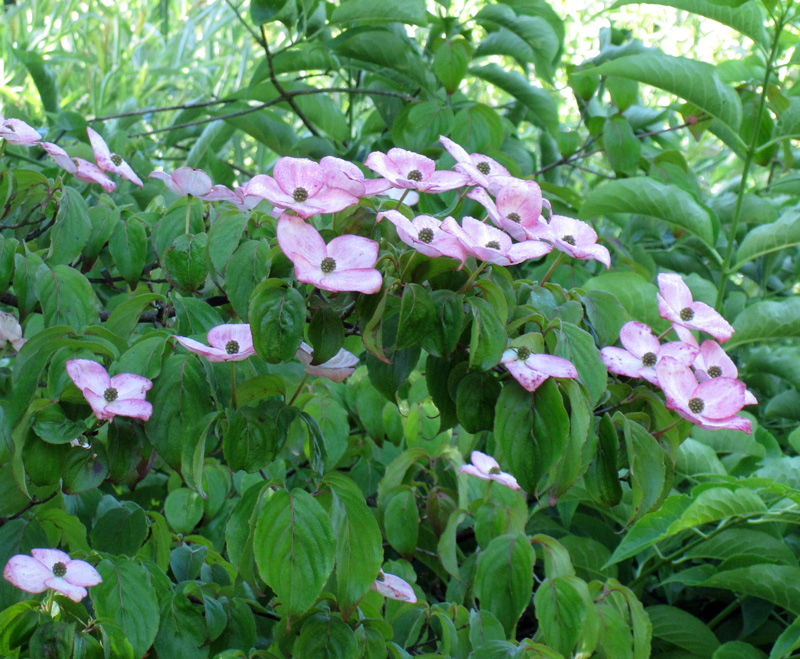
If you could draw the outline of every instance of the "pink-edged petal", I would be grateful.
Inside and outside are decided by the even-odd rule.
[[[523,226],[532,225],[539,221],[542,209],[542,196],[540,186],[532,181],[519,181],[506,186],[497,194],[496,205],[498,212],[507,217],[511,213],[519,214],[520,222]]]
[[[131,182],[141,188],[143,187],[143,183],[139,176],[135,173],[128,163],[123,160],[121,164],[117,167],[117,173],[123,178]]]
[[[700,302],[693,302],[690,307],[694,312],[694,316],[690,322],[685,324],[690,327],[703,331],[711,335],[719,342],[724,342],[731,338],[734,331],[732,326],[715,310],[707,304]]]
[[[87,132],[92,149],[97,163],[101,168],[113,170],[116,166],[111,159],[112,154],[107,144],[100,134],[90,127],[87,127]]]
[[[67,570],[64,578],[73,585],[87,587],[97,585],[103,581],[98,571],[90,563],[80,560],[72,560],[66,563]]]
[[[88,591],[83,587],[69,583],[66,579],[54,576],[52,576],[46,580],[45,585],[50,588],[66,596],[73,601],[77,603],[81,602],[87,595]]]
[[[323,187],[325,183],[325,171],[319,164],[309,159],[289,157],[282,157],[276,163],[273,170],[273,177],[285,194],[292,195],[297,188],[303,188],[310,197],[318,193]]]
[[[513,490],[519,490],[520,488],[519,484],[514,476],[505,472],[501,472],[498,474],[490,474],[489,479],[497,482]]]
[[[60,563],[67,565],[71,560],[70,556],[66,553],[57,549],[38,548],[31,551],[32,557],[41,563],[51,571],[56,563]]]
[[[706,372],[710,366],[716,366],[721,369],[721,376],[736,379],[738,376],[738,370],[735,364],[719,344],[711,340],[706,340],[700,347],[700,353]]]
[[[88,389],[97,393],[102,394],[110,385],[111,380],[105,368],[97,362],[91,360],[81,359],[74,359],[66,362],[66,369],[69,376],[78,388],[83,391]]]
[[[362,183],[363,183],[365,189],[364,196],[370,196],[383,193],[392,188],[392,182],[384,178],[377,179],[364,179]],[[406,198],[406,204],[410,206],[417,202],[411,202],[411,195],[409,194]]]
[[[41,140],[41,135],[33,128],[22,120],[16,119],[7,119],[0,124],[0,137],[4,138],[11,144],[19,146],[28,147],[32,146]]]
[[[113,419],[114,414],[106,409],[108,403],[102,394],[98,394],[88,389],[83,389],[83,394],[93,411],[98,420],[108,420]]]
[[[755,396],[750,390],[746,390],[744,398],[744,405],[755,405],[759,403]]]
[[[505,366],[517,382],[529,392],[534,392],[549,376],[546,374],[528,367],[524,361],[515,360],[504,363]]]
[[[387,210],[377,214],[376,221],[379,222],[384,219],[389,220],[396,228],[399,236],[404,243],[411,245],[418,239],[419,230],[425,227],[416,228],[408,218],[397,210]]]
[[[55,160],[56,164],[69,173],[74,174],[78,168],[74,161],[63,148],[56,144],[48,142],[41,142],[40,146]]]
[[[297,357],[307,365],[305,370],[307,374],[318,376],[325,377],[335,382],[342,382],[353,373],[359,362],[359,358],[343,348],[332,358],[323,364],[319,365],[310,365],[311,357],[311,347],[303,343],[301,347],[305,346],[309,354],[301,356],[301,350],[298,350]]]
[[[399,173],[402,178],[408,178],[409,173],[416,170],[422,174],[423,181],[429,178],[435,171],[435,163],[432,159],[417,153],[396,147],[389,150],[387,154],[388,159],[394,164],[395,171]]]
[[[505,254],[512,245],[511,238],[504,232],[494,227],[490,226],[471,217],[465,216],[462,220],[462,229],[474,246],[479,247],[485,247],[488,242],[495,241],[500,244],[499,252]]]
[[[470,162],[457,162],[453,168],[456,172],[465,176],[467,181],[465,185],[478,186],[485,189],[490,189],[490,179],[479,170],[475,165]]]
[[[122,400],[118,399],[111,403],[107,404],[105,410],[106,414],[117,415],[136,418],[146,421],[151,417],[153,410],[152,404],[145,400],[135,399]]]
[[[325,185],[330,188],[336,188],[341,189],[356,197],[361,197],[366,195],[366,190],[364,184],[364,173],[354,164],[345,160],[331,156],[324,156],[320,162],[323,171],[325,176]]]
[[[620,341],[627,351],[640,358],[647,353],[657,354],[661,346],[660,345],[658,339],[654,336],[650,327],[642,323],[635,321],[630,321],[623,326],[620,331]]]
[[[608,270],[610,267],[610,254],[608,249],[604,246],[595,244],[587,246],[579,247],[573,250],[574,255],[581,260],[595,260],[603,264]]]
[[[53,576],[52,571],[46,566],[31,556],[23,555],[16,555],[11,557],[5,566],[3,575],[6,580],[18,588],[29,593],[40,593],[47,589],[45,581]]]
[[[280,219],[277,228],[277,236],[280,247],[286,256],[294,262],[296,256],[301,256],[309,263],[317,267],[327,255],[325,242],[317,230],[311,225],[305,222],[300,218],[285,213]]]
[[[741,431],[747,434],[752,434],[752,426],[750,420],[739,416],[734,416],[729,418],[721,420],[701,419],[695,422],[699,427],[710,430],[725,429]],[[685,418],[687,417],[679,411],[679,414]]]
[[[99,184],[106,192],[110,193],[116,188],[116,184],[98,167],[94,164],[81,158],[74,158],[73,161],[76,166],[76,171],[73,172],[73,176],[77,179],[86,182]]]
[[[324,377],[336,383],[341,383],[355,371],[355,368],[346,367],[334,368],[323,368],[319,365],[315,366],[310,365],[305,368],[305,372],[310,375],[320,377]]]
[[[234,191],[223,185],[214,185],[207,194],[203,195],[202,199],[206,201],[226,201],[232,203],[237,203],[241,200]]]
[[[628,377],[643,377],[643,371],[646,367],[643,365],[641,357],[637,357],[626,350],[614,347],[604,347],[601,351],[601,357],[603,362],[610,372]]]
[[[212,182],[209,176],[203,170],[186,167],[182,167],[173,172],[172,177],[178,187],[182,190],[184,195],[190,195],[196,197],[200,197],[210,192],[212,186]]]
[[[345,270],[372,268],[378,259],[379,245],[376,241],[364,237],[353,235],[343,235],[333,239],[327,246],[327,255],[336,261],[336,271]]]
[[[230,356],[223,348],[218,348],[210,347],[206,345],[187,337],[176,336],[175,339],[184,347],[194,353],[204,356],[210,361],[215,362],[228,361]]]
[[[378,292],[382,286],[382,275],[377,269],[352,269],[351,270],[335,271],[329,274],[325,274],[317,285],[322,289],[337,292],[343,292],[347,291],[360,292],[366,294],[373,294]]]
[[[659,290],[666,304],[678,313],[684,308],[691,307],[693,300],[692,295],[690,290],[683,280],[678,274],[668,273],[662,273],[658,275],[658,284]]]
[[[412,587],[402,579],[392,574],[381,573],[382,579],[378,579],[374,582],[373,587],[376,591],[389,598],[409,603],[416,603],[417,599]]]
[[[669,402],[671,400],[681,407],[687,409],[688,400],[693,397],[694,392],[698,385],[695,377],[689,368],[670,357],[664,357],[658,361],[656,367],[659,383]]]
[[[294,202],[287,207],[293,209],[302,217],[307,219],[318,214],[326,214],[338,212],[342,210],[358,203],[359,198],[342,189],[332,188],[326,188],[302,202]]]
[[[670,357],[674,359],[680,364],[687,367],[691,366],[694,362],[699,352],[697,348],[691,344],[680,341],[664,343],[660,348],[657,354],[658,359],[665,357]]]
[[[375,151],[369,154],[364,163],[366,167],[377,173],[392,183],[392,185],[397,185],[397,181],[401,178],[405,179],[406,172],[401,172],[399,168],[385,153]]]
[[[481,166],[484,168],[488,166],[489,172],[486,176],[490,179],[497,179],[501,185],[505,185],[508,179],[513,179],[507,169],[497,161],[484,154],[473,153],[469,156],[472,164],[476,167]]]
[[[458,162],[470,163],[473,164],[469,154],[459,145],[445,136],[440,135],[439,139],[447,152]]]
[[[148,178],[155,178],[163,181],[170,191],[177,195],[181,196],[184,194],[174,181],[171,175],[161,170],[154,170],[148,176]]]
[[[468,178],[462,174],[457,172],[443,171],[436,171],[419,183],[421,184],[420,190],[432,193],[438,193],[453,190],[464,186],[468,184]]]
[[[479,451],[471,451],[470,460],[473,465],[485,474],[488,475],[491,469],[499,469],[500,467],[498,462],[493,457]]]
[[[550,253],[553,248],[550,244],[537,240],[527,240],[514,244],[507,251],[507,255],[511,263],[514,264],[529,260],[537,259]]]
[[[133,398],[144,399],[147,391],[151,389],[153,384],[152,381],[145,377],[129,373],[122,373],[112,377],[110,381],[110,387],[115,388],[118,394],[118,399],[128,399]]]
[[[485,480],[489,480],[489,476],[488,473],[482,471],[473,465],[472,464],[460,466],[457,473],[465,473],[479,478]]]
[[[551,377],[568,378],[573,379],[578,377],[577,371],[574,365],[567,359],[552,355],[542,354],[532,354],[524,361],[528,367],[541,372]]]
[[[700,384],[692,395],[701,399],[705,406],[700,414],[704,418],[715,420],[725,419],[734,415],[743,408],[746,388],[743,382],[730,378],[721,377],[708,380]]]
[[[299,282],[306,283],[322,288],[322,279],[324,276],[319,263],[311,263],[300,254],[294,254],[291,259],[295,269],[295,277]]]
[[[225,324],[214,327],[208,333],[207,338],[210,345],[225,351],[227,344],[231,341],[235,341],[239,346],[239,353],[253,348],[253,341],[252,332],[249,324],[243,323]]]
[[[699,349],[699,344],[696,338],[689,329],[680,325],[673,323],[672,328],[675,332],[681,342],[686,343],[694,347]],[[656,297],[660,297],[658,293]],[[659,309],[661,309],[660,304],[659,305]]]

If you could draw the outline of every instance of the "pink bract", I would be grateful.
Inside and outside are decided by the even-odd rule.
[[[533,226],[539,224],[543,204],[541,191],[538,185],[531,181],[518,181],[508,184],[501,188],[497,194],[496,201],[492,200],[484,189],[476,188],[468,193],[467,197],[479,202],[487,211],[489,216],[494,224],[510,234],[515,240],[524,241],[528,239],[525,227]]]
[[[515,180],[504,166],[486,155],[477,153],[469,154],[458,144],[446,137],[440,135],[439,140],[447,151],[456,161],[455,170],[467,176],[469,185],[476,185],[486,189],[496,195],[500,188]]]
[[[98,420],[112,420],[116,415],[137,418],[147,422],[153,411],[152,404],[145,400],[147,391],[152,387],[152,382],[148,379],[138,375],[127,373],[120,374],[110,377],[102,365],[94,361],[83,359],[74,359],[66,362],[66,369],[69,376],[88,401]]]
[[[6,343],[11,343],[14,350],[19,351],[27,340],[22,337],[22,329],[20,324],[14,315],[6,312],[0,311],[0,348],[5,347]]]
[[[563,216],[553,215],[548,223],[539,223],[526,227],[529,237],[551,242],[555,248],[575,258],[582,260],[596,260],[602,263],[608,269],[610,265],[610,255],[608,249],[597,244],[597,235],[593,228],[585,222]]]
[[[183,196],[202,197],[210,192],[212,188],[212,182],[209,176],[203,170],[187,167],[183,167],[176,170],[171,174],[158,170],[150,173],[148,178],[156,178],[162,180],[171,191],[179,196]]]
[[[103,138],[95,131],[91,127],[87,127],[87,131],[97,164],[101,170],[114,173],[142,188],[143,184],[141,180],[132,169],[129,164],[118,155],[111,152]]]
[[[631,320],[620,329],[620,340],[625,349],[606,347],[601,350],[602,359],[610,372],[629,377],[638,377],[643,378],[659,387],[656,365],[660,359],[666,356],[672,357],[685,366],[690,366],[699,352],[694,346],[681,342],[672,342],[661,345],[648,326]]]
[[[204,356],[211,362],[242,361],[255,354],[251,329],[248,324],[224,324],[212,328],[207,335],[208,346],[187,337],[175,336],[176,340],[183,346],[192,352]]]
[[[463,217],[461,227],[451,216],[442,221],[442,230],[457,238],[468,254],[480,260],[499,265],[511,265],[542,257],[550,252],[552,248],[550,244],[537,240],[528,240],[524,242],[513,244],[510,237],[502,231],[470,217]]]
[[[689,368],[670,357],[664,357],[658,364],[656,368],[660,385],[666,396],[667,408],[676,410],[680,416],[703,428],[712,429],[726,428],[751,434],[751,421],[736,415],[745,404],[745,385],[740,381],[725,377],[710,379],[699,384]]]
[[[721,343],[727,341],[733,334],[733,327],[716,311],[705,303],[693,301],[692,293],[679,274],[669,273],[663,273],[658,275],[659,292],[657,296],[660,315],[674,324],[689,329],[694,329],[708,333]]]
[[[101,169],[94,164],[82,158],[74,158],[73,161],[76,166],[76,171],[71,172],[76,179],[86,182],[99,184],[108,194],[115,189],[116,185]]]
[[[320,164],[325,175],[325,183],[328,187],[344,190],[356,197],[369,196],[384,192],[392,187],[391,182],[385,179],[366,179],[360,168],[351,162],[331,156],[326,156],[321,159]]]
[[[738,370],[735,364],[719,344],[712,340],[707,340],[700,346],[698,354],[693,364],[697,380],[701,382],[718,377],[738,378]],[[745,405],[757,404],[757,400],[752,392],[745,390]]]
[[[86,597],[88,593],[86,587],[97,585],[102,582],[101,576],[93,566],[84,561],[71,559],[68,554],[56,549],[40,549],[32,549],[32,556],[19,554],[11,557],[4,569],[3,575],[5,579],[23,591],[34,594],[43,592],[49,588],[63,594],[76,603]]]
[[[427,157],[407,150],[395,147],[386,154],[379,152],[371,152],[365,162],[365,166],[389,180],[393,186],[399,188],[414,189],[420,192],[438,193],[459,188],[468,184],[468,178],[461,173],[449,171],[436,171],[434,161]]]
[[[370,588],[389,598],[409,603],[416,603],[417,599],[412,586],[399,577],[381,571],[379,576]]]
[[[310,375],[318,376],[327,378],[335,382],[342,382],[353,373],[359,362],[359,358],[343,348],[339,350],[335,356],[322,364],[312,365],[313,355],[313,348],[305,342],[301,342],[295,356],[305,367],[305,372]]]
[[[574,379],[578,377],[577,371],[572,363],[568,360],[557,356],[533,353],[526,347],[508,348],[502,355],[500,363],[504,365],[515,379],[529,392],[534,392],[548,377],[556,377]]]
[[[283,252],[294,264],[297,281],[312,284],[323,290],[334,291],[353,291],[371,294],[378,292],[382,285],[382,274],[373,267],[377,261],[379,248],[378,242],[360,236],[344,235],[335,238],[327,245],[317,230],[297,216],[283,214],[278,222],[277,235],[279,244]]]
[[[377,214],[377,221],[387,218],[396,228],[398,235],[403,242],[425,255],[433,258],[440,257],[450,257],[460,260],[462,265],[466,259],[467,254],[458,239],[443,230],[441,221],[429,215],[420,215],[411,220],[397,210],[390,210]]]
[[[468,465],[464,465],[459,468],[459,473],[466,473],[477,477],[484,480],[496,481],[514,490],[519,490],[520,487],[514,476],[505,472],[501,471],[499,464],[494,458],[479,451],[472,451],[470,458],[472,464]]]
[[[25,147],[30,147],[36,145],[41,139],[41,135],[33,128],[22,120],[16,119],[5,119],[0,122],[0,138],[4,139],[10,144]]]

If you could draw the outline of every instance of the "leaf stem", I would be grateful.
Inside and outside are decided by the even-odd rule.
[[[291,406],[294,402],[302,390],[309,376],[306,372],[303,379],[292,397],[287,404],[287,405]]]
[[[232,404],[234,409],[238,408],[237,400],[236,387],[235,366],[235,362],[231,360],[230,365],[230,375],[232,395]]]
[[[459,295],[463,293],[471,287],[477,277],[483,270],[486,266],[488,262],[484,261],[474,269],[468,279],[462,287],[457,291],[456,295]]]
[[[543,286],[549,279],[558,265],[560,264],[563,258],[563,252],[559,252],[558,256],[556,258],[551,266],[542,279],[539,283],[539,286]]]

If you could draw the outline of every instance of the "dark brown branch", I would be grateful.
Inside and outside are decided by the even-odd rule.
[[[187,103],[170,106],[150,108],[115,114],[96,117],[88,120],[89,123],[97,122],[101,122],[113,119],[145,115],[177,110],[192,109],[224,104],[235,102],[235,99],[221,99],[217,100],[194,103]]]

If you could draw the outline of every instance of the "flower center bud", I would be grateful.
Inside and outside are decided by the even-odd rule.
[[[497,475],[501,473],[501,469],[496,466],[494,466],[489,469],[487,473],[491,475]]]
[[[691,308],[687,307],[681,310],[679,314],[681,320],[685,322],[691,321],[694,316],[694,312]]]
[[[521,347],[517,349],[517,359],[521,361],[525,361],[531,354],[531,350],[526,347]]]
[[[419,231],[418,236],[418,240],[424,243],[429,244],[431,243],[434,237],[434,233],[432,229],[428,228],[424,228]]]
[[[105,400],[109,403],[115,401],[118,397],[118,390],[112,387],[108,387],[104,392],[103,396]]]
[[[642,364],[646,367],[654,367],[657,361],[657,358],[655,354],[651,352],[648,352],[643,355],[642,360]]]
[[[8,125],[7,128],[10,132],[14,133],[16,132],[13,126],[12,125]]]
[[[566,235],[562,237],[562,241],[573,246],[576,244],[575,238],[571,235]]]
[[[122,157],[117,154],[112,154],[110,159],[118,168],[123,162],[123,161]]]
[[[419,170],[415,169],[407,173],[406,179],[414,181],[418,182],[421,181],[423,177],[422,173]]]
[[[716,378],[722,376],[722,370],[720,366],[713,365],[707,369],[708,376],[712,378]]]
[[[302,187],[298,187],[293,191],[292,195],[293,199],[297,202],[303,202],[307,200],[309,195],[307,190]]]
[[[704,403],[702,399],[696,397],[688,400],[688,406],[691,412],[695,414],[701,413],[704,409]]]
[[[522,220],[521,219],[520,215],[515,212],[511,212],[506,218],[514,222],[518,223]]]
[[[332,273],[336,267],[336,263],[334,259],[330,257],[326,257],[321,261],[320,268],[324,274],[328,274]]]
[[[484,160],[476,165],[477,170],[484,175],[488,175],[491,171],[491,167],[489,163]]]
[[[53,566],[52,570],[53,574],[57,577],[63,577],[66,575],[67,569],[66,565],[62,562],[56,562]]]
[[[500,249],[500,245],[498,241],[493,240],[486,243],[484,247],[498,250]]]
[[[231,355],[239,353],[240,348],[239,343],[235,340],[231,340],[226,343],[225,349],[227,354]]]

